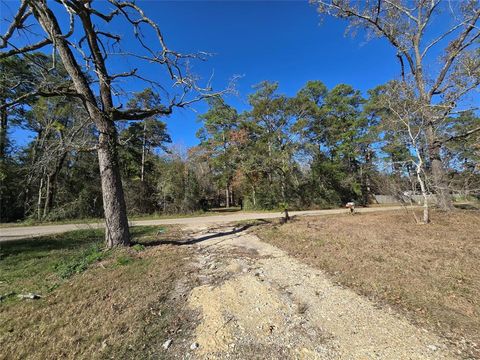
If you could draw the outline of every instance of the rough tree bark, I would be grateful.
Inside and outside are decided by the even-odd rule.
[[[84,99],[89,116],[96,125],[100,133],[98,153],[100,168],[104,213],[106,225],[106,242],[108,247],[129,244],[129,230],[124,197],[118,163],[117,147],[117,133],[113,120],[109,119],[97,106],[97,102],[89,85],[66,40],[63,36],[56,17],[44,1],[31,2],[34,15],[44,30],[54,42],[59,55],[66,70],[71,77],[75,89]],[[95,60],[100,82],[101,96],[104,109],[110,105],[109,109],[113,107],[108,78],[105,78],[106,69]],[[92,52],[98,56],[98,45],[91,36],[87,36]],[[88,24],[90,19],[83,15],[81,20]]]
[[[424,168],[424,164],[422,156],[418,148],[415,143],[415,152],[417,157],[416,168],[416,176],[420,186],[423,199],[423,223],[427,225],[430,221],[429,201],[427,190],[424,179],[422,175]]]
[[[226,208],[229,208],[230,206],[230,196],[228,184],[225,189],[226,203]]]
[[[41,214],[42,200],[44,183],[44,179],[43,175],[40,179],[37,201],[37,219],[40,220],[41,220]]]
[[[106,225],[106,238],[107,246],[111,247],[119,245],[128,245],[130,239],[126,207],[118,162],[117,145],[117,131],[113,122],[109,121],[105,121],[100,128],[101,133],[99,137],[98,155],[100,170],[103,200]]]
[[[441,158],[441,144],[435,138],[434,132],[435,132],[434,128],[430,123],[426,129],[428,145],[428,156],[429,162],[428,171],[430,172],[437,199],[437,205],[444,210],[449,210],[453,209],[453,204],[451,192],[448,187],[446,171]]]

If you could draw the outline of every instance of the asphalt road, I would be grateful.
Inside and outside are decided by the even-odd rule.
[[[131,221],[130,226],[180,225],[188,227],[192,226],[195,227],[213,224],[223,224],[237,221],[261,219],[269,219],[282,217],[282,213],[273,213],[261,212],[259,213],[241,212],[222,215],[165,219]],[[84,224],[86,223],[31,226],[24,226],[6,227],[0,228],[0,242],[30,238],[54,234],[83,229],[96,229],[105,227],[104,222]],[[344,214],[349,211],[345,209],[331,209],[327,210],[292,211],[288,213],[292,216],[316,216],[338,214]],[[401,205],[400,206],[361,208],[355,210],[360,213],[397,210],[402,209]]]

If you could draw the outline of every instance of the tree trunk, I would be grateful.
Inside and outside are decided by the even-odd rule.
[[[452,196],[447,184],[446,173],[441,157],[440,150],[440,143],[435,138],[433,125],[431,124],[427,127],[428,149],[428,154],[430,166],[429,167],[433,184],[433,188],[436,195],[438,206],[443,210],[447,211],[453,209]]]
[[[53,208],[54,199],[56,194],[58,173],[59,174],[62,168],[68,152],[64,152],[59,159],[53,171],[47,174],[47,179],[46,196],[43,215],[44,218],[50,213]]]
[[[6,108],[2,108],[0,111],[0,162],[4,162],[6,156],[7,138],[7,131],[8,121],[7,112]],[[1,99],[0,104],[4,104],[4,99]]]
[[[253,207],[256,208],[256,191],[255,186],[252,186],[252,195]]]
[[[364,206],[368,206],[371,202],[371,181],[370,177],[371,161],[371,154],[370,150],[367,150],[365,156],[365,167],[360,166],[361,177],[361,181],[362,201]]]
[[[4,204],[3,202],[4,198],[4,182],[6,175],[6,160],[7,134],[7,126],[8,124],[7,111],[4,107],[0,111],[0,222],[2,219],[2,215]],[[4,104],[5,100],[0,98],[0,104]]]
[[[418,161],[416,164],[416,176],[418,181],[420,185],[421,191],[423,198],[423,223],[427,225],[430,221],[429,203],[426,185],[423,177],[422,176],[422,172],[425,173],[424,168],[424,162],[421,155],[419,150],[415,142],[414,145]]]
[[[98,154],[102,187],[103,206],[106,225],[106,242],[108,247],[120,245],[129,245],[129,230],[126,209],[118,162],[117,147],[117,133],[113,120],[107,117],[107,112],[113,108],[113,103],[111,97],[110,79],[107,72],[97,43],[92,32],[87,32],[86,36],[95,64],[96,72],[98,76],[102,106],[98,107],[96,99],[88,80],[75,58],[69,44],[63,35],[57,19],[49,7],[46,1],[30,1],[30,5],[36,18],[50,39],[54,40],[55,48],[59,55],[65,68],[72,80],[73,85],[78,93],[84,98],[85,105],[90,117],[96,125],[99,132],[99,143]],[[81,19],[85,29],[93,28],[89,14],[82,13]]]
[[[52,174],[48,174],[46,180],[46,185],[45,200],[44,205],[43,214],[42,218],[45,218],[48,214],[51,208],[52,198],[53,187],[52,182]]]
[[[422,180],[421,171],[421,167],[417,165],[417,178],[420,184],[422,194],[423,198],[423,223],[427,225],[430,221],[430,216],[429,207],[428,196],[425,185],[423,178]]]
[[[226,208],[229,208],[230,206],[229,188],[227,184],[225,191],[226,199]]]
[[[41,220],[41,213],[42,197],[44,180],[43,175],[40,180],[37,202],[37,219],[40,220]]]
[[[108,120],[104,120],[100,129],[98,153],[102,190],[103,204],[106,226],[106,230],[105,234],[107,247],[112,247],[122,245],[127,246],[130,242],[130,236],[125,202],[118,161],[117,146],[117,132],[114,123]]]
[[[145,167],[146,147],[146,121],[144,121],[143,134],[142,145],[142,149],[141,168],[141,180],[143,183],[144,179]]]
[[[282,169],[281,176],[281,192],[282,200],[284,204],[284,206],[287,206],[287,202],[286,187],[286,176],[284,171]]]

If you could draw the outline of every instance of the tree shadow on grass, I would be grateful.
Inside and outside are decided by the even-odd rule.
[[[0,242],[0,259],[8,256],[21,254],[25,256],[29,254],[33,257],[45,256],[51,251],[68,249],[70,250],[103,241],[104,231],[102,230],[90,229],[92,230],[79,230],[58,234],[25,239]]]
[[[62,233],[23,239],[8,240],[0,242],[0,259],[12,255],[27,254],[31,254],[36,257],[54,250],[73,250],[90,245],[97,244],[101,245],[104,241],[104,229],[81,229]],[[132,238],[152,235],[160,231],[164,231],[163,227],[138,226],[131,228],[131,232]]]

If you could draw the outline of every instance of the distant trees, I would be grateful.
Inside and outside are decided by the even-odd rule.
[[[291,99],[283,95],[278,94],[278,83],[263,82],[254,87],[256,92],[249,96],[249,103],[252,109],[243,115],[243,125],[246,130],[249,142],[245,146],[246,161],[252,166],[256,174],[261,176],[262,182],[261,192],[257,194],[263,207],[278,207],[280,203],[286,207],[293,199],[293,184],[296,180],[297,163],[293,160],[300,146],[298,135],[298,131],[296,127],[297,119],[293,110]]]
[[[166,149],[165,145],[172,142],[169,135],[166,131],[166,124],[160,120],[158,113],[146,118],[141,122],[137,122],[131,123],[122,135],[127,145],[127,147],[140,154],[140,169],[139,173],[141,182],[145,182],[145,167],[147,162],[147,158],[152,149]],[[142,108],[147,109],[154,109],[161,106],[161,101],[159,95],[154,92],[150,87],[140,92],[135,94],[128,103],[128,107],[134,109]]]
[[[443,142],[445,145],[445,156],[451,169],[458,169],[451,180],[451,187],[456,190],[461,195],[467,198],[480,192],[480,131],[476,130],[480,124],[480,117],[472,111],[463,112],[456,118],[451,121],[447,121],[448,132],[443,134]]]
[[[330,170],[334,173],[339,171],[343,173],[341,181],[336,184],[337,189],[344,187],[342,201],[346,202],[361,194],[361,202],[368,203],[370,195],[369,174],[374,159],[367,134],[369,130],[369,122],[362,109],[364,100],[359,91],[348,85],[341,84],[328,91],[322,91],[322,97],[315,102],[317,109],[314,116],[310,116],[306,129],[305,136],[317,147],[316,156],[317,166],[325,167],[324,161],[328,159]]]
[[[199,146],[206,150],[208,163],[219,173],[229,177],[234,173],[234,181],[239,189],[247,207],[265,208],[319,206],[328,206],[354,200],[368,204],[372,193],[371,176],[375,171],[372,144],[376,139],[369,127],[375,122],[365,115],[363,108],[364,100],[358,91],[347,85],[339,85],[329,91],[321,81],[311,81],[294,96],[290,97],[278,93],[278,83],[263,82],[254,87],[255,91],[249,98],[250,109],[238,115],[222,101],[218,103],[225,112],[209,110],[201,119],[208,119],[200,132],[203,140]],[[216,166],[217,158],[212,151],[212,139],[229,139],[228,152],[216,151],[220,154],[233,154],[232,166]],[[225,128],[211,126],[214,117],[217,124],[229,123],[229,136],[224,138]],[[228,121],[229,114],[235,114],[236,122]]]
[[[430,109],[413,96],[414,86],[402,81],[394,81],[371,90],[365,97],[349,85],[341,84],[329,90],[321,81],[310,81],[293,96],[281,95],[277,83],[264,82],[255,87],[249,99],[249,108],[240,113],[223,99],[211,99],[209,109],[198,117],[203,125],[198,134],[201,143],[187,150],[171,144],[166,125],[159,116],[152,116],[142,121],[125,122],[118,130],[118,164],[124,186],[128,214],[163,213],[168,214],[193,212],[226,205],[260,209],[289,209],[335,207],[351,201],[367,205],[374,202],[373,193],[390,194],[400,199],[422,194],[425,208],[423,222],[429,222],[430,208],[435,202],[434,183],[428,168],[428,145],[424,112]],[[90,122],[81,103],[66,97],[36,97],[28,107],[18,113],[18,122],[35,134],[33,140],[8,159],[9,178],[4,183],[7,195],[11,193],[8,220],[30,217],[42,220],[102,216],[102,206],[98,160],[95,155],[98,131]],[[449,168],[449,180],[453,191],[466,197],[478,196],[480,186],[479,151],[477,126],[479,119],[474,112],[463,112],[460,117],[445,121],[445,128],[438,133],[445,145],[444,160]],[[152,88],[132,96],[131,106],[151,106],[147,102],[157,103],[159,97]]]
[[[34,77],[27,65],[21,58],[15,56],[5,59],[0,59],[0,221],[9,220],[18,216],[22,213],[22,208],[21,203],[11,190],[16,184],[17,178],[21,176],[16,165],[16,160],[13,155],[12,143],[9,138],[9,132],[12,124],[18,124],[24,111],[24,104],[14,101],[29,91],[30,79]]]
[[[27,188],[31,185],[33,180],[39,182],[36,213],[39,220],[48,216],[53,207],[56,194],[58,177],[68,158],[74,152],[81,151],[87,147],[89,143],[93,142],[93,133],[83,107],[80,102],[66,98],[56,97],[52,98],[40,98],[33,105],[27,116],[26,128],[34,132],[36,136],[32,145],[29,172],[26,178]]]
[[[123,181],[126,186],[126,198],[127,208],[130,213],[141,214],[154,212],[157,208],[154,194],[157,181],[157,169],[158,153],[168,151],[167,147],[171,142],[170,136],[167,132],[166,124],[160,120],[160,116],[153,115],[141,121],[133,121],[129,123],[120,131],[119,138],[120,143],[119,150],[119,161],[121,169]],[[160,98],[150,87],[141,92],[134,94],[128,105],[129,108],[154,108],[160,104]]]
[[[431,175],[433,189],[443,209],[451,209],[452,205],[447,171],[443,155],[446,149],[445,137],[440,136],[445,130],[445,122],[455,120],[458,115],[470,108],[465,101],[466,96],[480,85],[480,57],[478,53],[480,6],[477,0],[450,2],[417,0],[413,1],[386,1],[368,0],[362,1],[312,0],[320,13],[330,15],[347,20],[352,28],[366,29],[369,36],[385,38],[396,50],[401,70],[400,80],[413,85],[411,95],[425,108],[423,112],[427,145],[426,152],[426,169]],[[455,135],[461,137],[480,131],[480,125],[468,132]],[[432,26],[434,19],[440,19],[440,15],[445,17]]]
[[[203,122],[203,126],[199,131],[197,135],[201,142],[200,145],[205,151],[210,160],[209,162],[217,180],[218,187],[225,189],[225,203],[227,208],[230,206],[232,198],[232,181],[237,169],[238,155],[235,145],[235,140],[234,136],[239,126],[239,118],[236,110],[226,104],[222,98],[217,98],[209,100],[210,109],[198,119]]]

